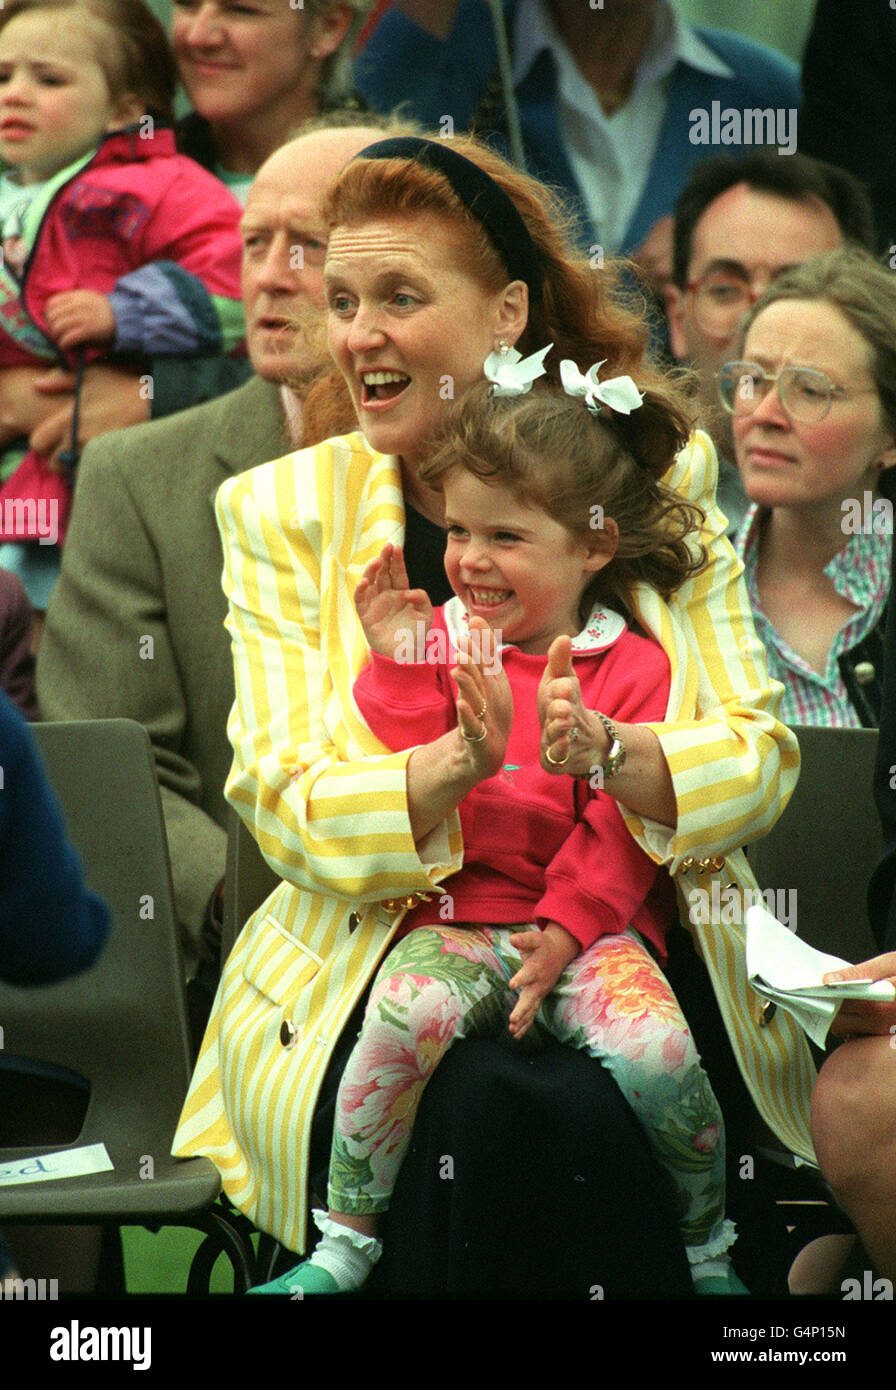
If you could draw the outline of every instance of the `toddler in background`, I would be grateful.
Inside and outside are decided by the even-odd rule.
[[[650,584],[666,597],[704,564],[697,510],[665,490],[660,480],[682,435],[682,416],[659,394],[640,395],[630,377],[601,384],[563,362],[564,392],[558,388],[477,387],[450,411],[444,439],[420,471],[421,480],[444,493],[448,534],[445,568],[456,597],[435,612],[423,590],[410,590],[401,550],[390,544],[365,569],[354,598],[372,657],[355,682],[356,703],[373,731],[392,751],[431,743],[456,729],[458,758],[472,762],[481,779],[459,806],[464,848],[464,867],[444,881],[442,895],[410,907],[373,986],[362,1029],[340,1084],[329,1176],[329,1213],[314,1212],[322,1238],[310,1259],[256,1292],[327,1293],[359,1288],[380,1254],[376,1217],[388,1207],[425,1083],[452,1042],[481,1033],[544,1031],[607,1064],[672,1180],[695,1290],[702,1293],[743,1293],[727,1255],[736,1233],[726,1217],[723,1120],[681,1010],[658,964],[676,908],[671,879],[633,840],[615,800],[601,789],[625,759],[612,721],[641,722],[666,718],[671,670],[662,646],[630,629],[626,614],[636,584]],[[538,698],[546,673],[568,670],[611,737],[610,755],[585,778],[549,775],[541,766]],[[576,726],[561,731],[572,741],[581,734]]]
[[[216,178],[176,151],[171,123],[176,71],[165,32],[142,0],[7,0],[0,10],[0,157],[8,167],[0,178],[0,369],[23,364],[76,366],[113,352],[136,364],[149,355],[217,354],[238,348],[245,333],[240,288],[239,204]],[[31,450],[23,459],[19,449],[0,462],[0,539],[49,543],[63,538],[70,501],[70,483]],[[0,441],[8,446],[39,423],[39,413],[5,425]],[[0,546],[0,563],[16,570],[16,554]]]

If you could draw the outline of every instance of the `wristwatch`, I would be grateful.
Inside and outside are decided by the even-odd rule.
[[[592,711],[602,724],[610,739],[610,747],[607,757],[601,765],[605,778],[609,778],[617,774],[626,762],[627,750],[619,737],[618,730],[611,720],[599,711]]]

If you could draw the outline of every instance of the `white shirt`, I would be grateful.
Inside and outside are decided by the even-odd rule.
[[[732,69],[707,47],[664,0],[658,4],[653,32],[640,62],[631,93],[623,105],[608,117],[591,85],[584,79],[558,30],[544,0],[522,0],[516,13],[514,32],[514,83],[518,86],[545,47],[553,54],[558,74],[558,118],[565,150],[605,255],[616,254],[640,202],[651,169],[664,118],[671,73],[680,60],[712,75],[733,76]]]
[[[22,228],[29,206],[43,193],[48,183],[44,182],[20,185],[11,172],[5,172],[0,175],[0,247],[7,265],[16,277],[20,276],[27,250],[22,241]]]

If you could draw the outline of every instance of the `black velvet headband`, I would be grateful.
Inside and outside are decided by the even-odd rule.
[[[464,206],[481,224],[498,250],[511,277],[523,280],[527,284],[532,300],[541,299],[542,276],[538,256],[525,222],[511,199],[495,181],[476,164],[453,150],[448,141],[435,141],[412,137],[397,137],[375,142],[361,151],[356,158],[371,159],[405,158],[414,160],[442,174]]]

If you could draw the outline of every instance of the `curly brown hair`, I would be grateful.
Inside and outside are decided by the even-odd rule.
[[[643,404],[627,416],[604,409],[593,415],[580,400],[549,384],[537,383],[528,394],[509,398],[493,396],[485,381],[449,407],[433,451],[420,470],[421,480],[436,488],[453,469],[462,468],[486,482],[506,486],[522,502],[542,509],[574,536],[587,540],[610,519],[618,526],[618,545],[613,559],[588,581],[580,600],[579,619],[584,623],[595,603],[609,603],[631,612],[633,585],[644,581],[666,598],[706,564],[706,552],[697,537],[705,515],[665,486],[661,480],[688,434],[688,419],[670,394],[651,389],[643,393]]]

